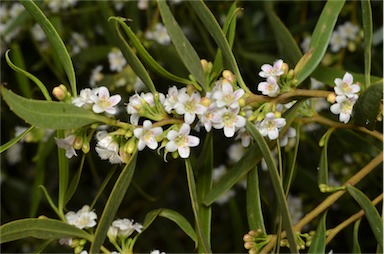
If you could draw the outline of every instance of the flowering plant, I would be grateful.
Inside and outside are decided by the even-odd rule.
[[[337,251],[370,252],[383,250],[383,224],[376,206],[382,201],[382,173],[378,169],[382,162],[382,69],[375,67],[380,64],[377,34],[371,5],[381,4],[362,0],[360,9],[355,2],[336,1],[299,3],[245,2],[221,2],[216,5],[199,1],[120,1],[81,2],[74,0],[37,2],[25,0],[18,3],[1,4],[2,38],[7,45],[2,50],[6,62],[13,71],[1,86],[2,99],[7,105],[2,116],[8,142],[0,147],[7,157],[2,168],[3,220],[0,239],[6,252],[22,251],[15,243],[25,240],[27,252],[72,251],[76,253],[128,253],[139,252],[162,253],[157,248],[170,252],[238,252],[261,253],[283,251],[317,253]],[[279,12],[288,5],[318,16],[306,25],[306,15],[286,16]],[[351,247],[338,244],[337,237],[349,239]],[[24,58],[29,47],[35,47],[34,58]],[[17,35],[18,30],[30,31],[28,39]],[[24,128],[16,126],[20,118],[30,127]],[[30,207],[28,212],[21,208],[25,199]],[[290,27],[299,16],[302,24]],[[15,197],[20,193],[24,195],[19,203]],[[173,221],[176,225],[163,221],[159,217]],[[361,9],[361,20],[355,17]],[[29,67],[31,59],[38,62]],[[349,63],[364,62],[364,66]]]

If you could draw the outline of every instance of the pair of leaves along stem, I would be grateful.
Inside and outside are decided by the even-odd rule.
[[[285,199],[285,195],[278,177],[277,170],[271,158],[269,146],[251,123],[247,123],[247,127],[257,142],[227,176],[212,189],[209,182],[202,185],[208,186],[205,193],[195,192],[199,182],[195,186],[190,163],[186,163],[188,180],[197,227],[197,234],[183,217],[172,211],[166,210],[158,210],[148,214],[144,224],[145,229],[157,216],[164,216],[176,222],[197,244],[199,249],[210,252],[209,240],[210,211],[204,211],[202,203],[209,206],[222,194],[233,186],[250,171],[250,179],[255,177],[255,166],[264,155],[270,169],[271,177],[283,218],[283,224],[287,232],[292,252],[297,251]],[[2,243],[31,236],[44,239],[59,238],[69,235],[86,239],[92,242],[91,252],[98,252],[105,238],[108,227],[112,221],[128,186],[122,186],[121,181],[130,181],[133,175],[136,155],[123,170],[110,196],[102,215],[94,237],[63,222],[47,219],[29,219],[12,222],[2,226]],[[329,77],[319,64],[326,50],[334,26],[345,1],[327,1],[312,36],[310,50],[302,57],[289,31],[271,9],[267,9],[270,21],[276,25],[272,26],[282,51],[289,52],[287,59],[296,65],[298,85],[313,73],[321,81]],[[1,91],[4,99],[13,111],[28,123],[44,128],[57,129],[68,129],[77,128],[97,122],[110,124],[112,120],[66,103],[30,100],[23,98],[2,87]],[[189,3],[219,47],[215,69],[222,70],[223,66],[222,55],[237,77],[240,85],[245,91],[249,90],[244,82],[231,49],[234,33],[228,42],[225,30],[234,31],[235,22],[228,22],[222,30],[216,20],[203,1],[194,1]],[[200,58],[182,32],[165,1],[158,2],[161,15],[176,49],[187,68],[197,82],[196,89],[200,86],[205,90],[209,90],[200,62]],[[76,95],[75,75],[70,57],[62,41],[52,25],[32,0],[22,2],[26,9],[40,24],[60,58],[69,80],[74,95]],[[378,84],[367,90],[356,105],[357,123],[372,129],[378,112],[377,106],[380,99],[377,95],[382,93],[382,86]],[[190,84],[190,80],[178,77],[168,72],[155,62],[141,44],[132,31],[120,18],[112,17],[121,26],[143,61],[159,74],[179,83]],[[134,70],[152,92],[156,91],[154,84],[141,62],[125,40],[118,27],[116,27],[120,47]],[[382,234],[382,227],[377,227],[377,216],[367,205],[364,198],[352,188],[348,188],[352,195],[357,197],[359,204],[374,218],[370,222],[375,231],[375,236]],[[60,195],[59,211],[63,208],[68,179],[67,166],[62,160],[60,173]],[[11,63],[7,53],[7,61],[13,69],[25,75],[37,84],[48,101],[50,98],[45,86],[31,75]],[[365,82],[368,87],[371,80],[369,76],[370,56],[369,46],[366,46],[365,70]],[[256,205],[247,213],[252,213],[257,208],[257,213],[248,217],[251,219],[256,217],[262,221],[261,205]],[[364,19],[364,28],[368,35],[372,35],[372,20]],[[287,122],[292,122],[298,107],[297,105],[287,116]],[[324,234],[325,216],[319,227],[318,234]],[[310,250],[320,250],[324,244],[315,244]],[[369,13],[370,6],[362,3],[363,11]],[[229,16],[233,18],[236,8],[233,4]],[[264,224],[249,223],[265,230]],[[322,242],[324,237],[318,237],[316,241]],[[258,149],[262,150],[256,154],[256,160],[254,153]],[[334,77],[342,76],[340,71]],[[33,229],[24,231],[25,227]],[[294,47],[292,51],[285,50]],[[25,234],[20,234],[22,228]]]

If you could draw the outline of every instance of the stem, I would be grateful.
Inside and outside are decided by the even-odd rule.
[[[341,190],[334,193],[328,197],[320,204],[314,209],[304,217],[296,224],[292,227],[294,232],[300,232],[302,228],[314,219],[320,214],[327,209],[339,199],[347,190]],[[345,187],[349,185],[353,186],[357,184],[361,180],[378,166],[383,160],[383,152],[378,155],[357,173],[353,176],[346,182],[342,185]],[[276,240],[276,236],[272,236],[270,241],[259,253],[268,253],[272,249],[275,244]],[[287,237],[285,231],[281,233],[281,238]]]
[[[358,126],[351,124],[345,124],[333,121],[325,117],[318,115],[314,115],[313,117],[309,118],[303,118],[299,120],[303,122],[303,123],[316,122],[337,128],[344,128],[356,130],[363,132],[372,136],[381,141],[383,141],[383,134],[375,130],[376,131],[371,131],[363,127]]]
[[[360,210],[360,211],[356,213],[344,221],[334,228],[329,230],[329,235],[327,236],[326,243],[327,244],[342,230],[346,227],[360,218],[365,214],[363,210]],[[383,193],[382,193],[371,202],[374,206],[378,204],[379,202],[383,200]]]
[[[320,98],[324,97],[328,97],[328,95],[333,93],[332,91],[316,90],[296,89],[285,93],[283,93],[276,97],[271,97],[249,93],[246,101],[246,105],[256,102],[275,102],[284,103],[288,102],[290,98],[297,97],[320,97]]]

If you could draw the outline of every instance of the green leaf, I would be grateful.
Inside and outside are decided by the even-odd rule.
[[[125,165],[110,194],[99,221],[95,233],[95,238],[91,245],[90,249],[90,253],[100,253],[100,249],[103,244],[107,234],[109,228],[115,218],[116,213],[124,197],[129,186],[135,170],[137,157],[137,149],[132,156],[128,164]]]
[[[309,247],[308,253],[325,253],[326,241],[326,221],[327,211],[325,211],[317,227],[316,232],[311,242],[310,249]]]
[[[158,216],[166,218],[176,223],[197,245],[197,236],[193,228],[189,222],[182,215],[177,212],[173,210],[160,208],[152,211],[147,214],[144,220],[143,225],[143,229],[141,233],[149,227]]]
[[[373,29],[372,12],[371,5],[370,1],[362,0],[361,3],[362,16],[364,35],[364,59],[365,75],[366,79],[364,84],[363,87],[368,88],[370,85],[371,60],[371,51],[373,36]]]
[[[380,84],[376,84],[372,85],[363,92],[360,95],[358,99],[353,108],[353,119],[355,124],[365,127],[370,130],[374,130],[376,127],[377,117],[381,110],[381,106],[383,95],[383,83],[381,82]]]
[[[256,165],[248,174],[247,177],[246,201],[247,216],[249,228],[255,230],[260,229],[264,232],[266,232],[264,222],[263,214],[261,204],[261,195],[259,186],[258,169]]]
[[[2,153],[19,141],[35,128],[35,126],[33,125],[31,126],[18,136],[14,138],[6,143],[2,145],[1,145],[0,149],[0,153]]]
[[[169,72],[165,69],[159,64],[157,62],[148,52],[137,37],[133,32],[131,28],[124,22],[119,22],[125,32],[129,38],[131,43],[136,49],[138,54],[145,64],[147,64],[153,71],[167,79],[187,85],[191,83],[191,81],[190,80],[179,77]]]
[[[320,158],[318,176],[318,184],[320,188],[320,189],[323,193],[322,186],[327,185],[328,185],[328,151],[327,153],[328,147],[329,139],[332,133],[335,129],[334,128],[330,128],[323,136],[320,141],[320,145],[324,147],[323,148]]]
[[[300,59],[295,68],[295,72],[297,73],[297,77],[296,77],[298,81],[297,85],[301,84],[316,68],[320,64],[327,49],[328,45],[330,39],[339,14],[346,0],[328,0],[325,5],[317,23],[311,37],[311,41],[309,51],[303,55],[304,56]]]
[[[5,54],[5,57],[8,64],[13,70],[22,74],[32,80],[38,87],[41,91],[47,101],[52,101],[52,100],[46,87],[45,86],[38,78],[24,70],[18,67],[14,64],[12,62],[9,57],[9,51],[11,50],[7,50]]]
[[[44,14],[34,2],[33,0],[23,0],[21,2],[29,13],[39,24],[45,33],[61,62],[63,66],[69,80],[71,87],[72,93],[74,96],[77,95],[76,80],[74,69],[70,56],[64,44],[59,35],[53,26]]]
[[[202,227],[199,208],[199,201],[197,196],[196,185],[192,167],[190,162],[189,159],[185,159],[185,164],[187,176],[188,187],[191,201],[192,208],[195,219],[195,224],[197,233],[198,245],[198,253],[212,253],[211,249],[210,248],[210,243],[208,243],[207,238],[204,233]]]
[[[16,72],[16,79],[22,95],[27,98],[32,98],[32,91],[27,77],[21,73]],[[20,66],[20,69],[26,69],[24,58],[22,52],[18,43],[11,43],[10,47],[13,53],[15,64],[15,65]],[[7,62],[9,60],[8,56],[7,58]],[[7,54],[9,50],[5,53]]]
[[[50,219],[40,219],[30,218],[28,219],[22,219],[10,222],[5,224],[0,227],[0,243],[4,243],[19,240],[24,238],[31,237],[41,239],[58,239],[72,237],[83,239],[87,239],[88,241],[92,241],[93,239],[92,235],[74,226],[62,221]]]
[[[105,116],[97,115],[90,111],[74,106],[76,105],[61,102],[47,101],[28,99],[22,97],[3,87],[1,87],[1,92],[4,99],[12,111],[17,115],[28,123],[42,128],[53,129],[70,129],[77,128],[97,122],[109,123],[112,121]]]
[[[353,232],[353,240],[352,253],[355,253],[360,254],[361,252],[361,250],[358,237],[358,233],[361,220],[361,218],[354,223]]]
[[[291,218],[289,212],[285,195],[278,171],[273,159],[271,152],[265,139],[261,135],[254,124],[248,121],[247,120],[246,127],[247,130],[256,142],[265,160],[268,167],[268,171],[270,174],[271,179],[273,188],[276,196],[282,218],[283,226],[286,232],[291,252],[298,253],[297,247],[295,239],[295,235],[292,228]]]
[[[266,15],[269,19],[270,25],[275,35],[279,49],[280,54],[281,58],[291,66],[298,62],[302,55],[301,51],[292,35],[285,25],[275,13],[272,8],[272,2],[268,1],[265,2],[266,8]]]
[[[43,251],[51,244],[56,242],[56,241],[52,239],[53,240],[47,240],[43,243],[37,248],[31,253],[35,253],[34,254],[44,253]]]
[[[156,93],[156,89],[151,78],[150,77],[147,71],[132,49],[126,41],[119,28],[119,24],[124,27],[123,25],[125,20],[126,19],[115,17],[110,17],[110,20],[112,20],[116,21],[116,31],[119,38],[118,42],[120,46],[120,50],[121,50],[127,62],[131,67],[133,70],[148,88],[152,93]]]
[[[185,66],[192,75],[201,86],[206,90],[205,77],[203,69],[200,60],[199,56],[186,37],[174,17],[168,6],[166,1],[160,1],[157,1],[161,16],[168,33],[172,41],[174,46]]]
[[[372,230],[375,237],[382,250],[383,248],[383,222],[377,210],[372,204],[371,202],[365,194],[358,189],[352,186],[347,186],[347,190],[349,193],[357,202],[364,211],[364,212]]]
[[[196,1],[189,1],[188,3],[190,4],[197,15],[203,23],[208,31],[211,35],[214,40],[221,50],[226,60],[229,63],[230,67],[235,75],[241,88],[248,92],[250,92],[244,81],[242,77],[234,56],[232,51],[227,40],[223,31],[212,13],[202,0],[198,0]]]
[[[64,217],[65,199],[67,191],[69,178],[69,161],[67,157],[66,156],[66,152],[64,149],[57,147],[58,152],[59,176],[59,184],[58,205],[58,210],[61,216]],[[65,138],[65,131],[63,130],[57,130],[57,137],[61,139]]]

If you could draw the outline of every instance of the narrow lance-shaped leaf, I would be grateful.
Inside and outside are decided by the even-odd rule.
[[[5,54],[5,57],[8,64],[14,71],[18,72],[32,80],[38,87],[44,96],[47,101],[52,101],[52,100],[46,87],[45,86],[38,78],[24,70],[13,64],[9,57],[9,51],[11,50],[7,50]]]
[[[70,129],[77,128],[97,122],[111,123],[110,119],[104,116],[95,114],[92,112],[68,103],[27,99],[16,94],[2,86],[1,91],[3,98],[13,112],[28,123],[42,128],[53,129]]]
[[[358,189],[352,186],[347,186],[347,190],[349,193],[356,201],[364,211],[364,212],[369,223],[372,231],[381,249],[382,251],[383,249],[383,221],[380,216],[377,210],[372,204],[371,202],[365,194]]]
[[[202,229],[202,227],[199,209],[199,204],[197,195],[196,186],[195,180],[192,167],[190,162],[188,158],[185,161],[186,172],[187,174],[187,178],[189,193],[191,201],[192,208],[195,219],[195,224],[197,233],[198,245],[198,252],[201,253],[213,253],[210,249],[210,245],[207,241],[207,239]]]
[[[186,218],[177,212],[173,210],[161,208],[152,211],[147,214],[144,220],[143,225],[143,229],[141,233],[147,229],[154,221],[158,216],[166,218],[176,223],[197,245],[197,236],[193,228]]]
[[[317,227],[316,232],[311,242],[310,249],[309,247],[308,253],[325,253],[326,241],[326,221],[327,211],[325,211]]]
[[[124,22],[119,22],[121,25],[123,29],[129,38],[131,43],[136,49],[139,56],[153,71],[167,79],[187,85],[191,83],[191,81],[187,79],[182,78],[173,74],[169,72],[165,69],[159,64],[157,62],[148,52],[137,37],[133,32],[131,28]]]
[[[76,80],[74,69],[70,56],[64,44],[59,35],[53,26],[44,14],[35,3],[31,0],[23,0],[21,2],[27,10],[34,18],[39,24],[45,33],[56,53],[61,61],[70,83],[72,92],[74,96],[77,95]]]
[[[371,60],[371,50],[373,35],[373,26],[372,15],[371,2],[368,0],[362,0],[361,3],[362,17],[364,33],[364,59],[365,75],[366,79],[365,80],[365,85],[363,82],[363,87],[368,88],[370,85]]]
[[[60,216],[64,217],[64,210],[66,202],[65,201],[65,197],[67,192],[69,177],[69,161],[67,157],[66,156],[66,152],[64,149],[57,147],[58,151],[59,175],[59,184],[58,205],[58,209]],[[65,138],[65,134],[64,130],[57,130],[57,137],[61,139]]]
[[[202,0],[198,0],[196,1],[190,1],[188,2],[192,7],[195,12],[209,32],[214,40],[221,50],[225,58],[228,62],[237,79],[239,84],[247,93],[249,90],[244,81],[241,74],[233,54],[226,38],[219,24],[211,12]]]
[[[18,136],[14,138],[6,143],[2,145],[1,145],[0,149],[0,153],[2,153],[19,141],[36,127],[33,125],[31,126]]]
[[[138,76],[148,88],[152,93],[156,93],[156,89],[151,78],[150,77],[147,71],[132,49],[126,41],[119,28],[119,23],[120,25],[124,24],[125,19],[116,17],[110,17],[110,20],[114,20],[116,23],[116,31],[119,38],[118,42],[121,50],[127,62]]]
[[[269,1],[265,1],[266,11],[267,16],[271,27],[275,35],[281,56],[284,60],[286,62],[290,65],[296,64],[302,55],[301,51],[291,33],[280,19],[276,14],[272,8],[273,2]]]
[[[101,216],[95,232],[95,237],[94,241],[91,245],[90,249],[90,253],[100,253],[100,249],[107,235],[108,230],[110,226],[115,218],[116,213],[124,197],[129,186],[135,170],[137,157],[137,149],[132,156],[128,164],[125,165],[110,194]]]
[[[361,220],[361,218],[354,223],[353,232],[353,242],[352,253],[356,253],[360,254],[361,252],[361,250],[358,237],[359,228]]]
[[[290,247],[290,251],[294,253],[298,253],[297,247],[295,239],[295,235],[292,228],[291,218],[289,212],[285,195],[277,168],[274,162],[271,152],[265,139],[261,135],[254,124],[248,121],[246,122],[246,128],[258,145],[265,160],[268,167],[268,171],[270,174],[272,184],[277,200],[279,206],[279,210],[281,214],[283,224],[283,228],[285,229]]]
[[[261,229],[265,234],[266,232],[264,222],[263,214],[261,204],[261,195],[259,185],[258,169],[256,165],[248,174],[247,177],[246,204],[247,214],[249,228],[254,230]]]
[[[178,24],[169,8],[166,1],[159,0],[161,1],[157,1],[161,16],[168,33],[179,55],[185,66],[192,75],[201,86],[206,90],[205,77],[203,69],[200,60],[200,58],[195,50],[189,41],[184,34],[182,30]]]
[[[339,14],[346,0],[328,0],[325,5],[317,23],[311,37],[310,47],[308,52],[304,54],[295,67],[295,71],[297,74],[298,85],[302,83],[315,69],[320,63],[327,49],[328,45],[330,39]]]
[[[10,222],[5,224],[0,227],[0,243],[4,243],[19,240],[24,238],[31,237],[41,239],[58,239],[63,238],[74,237],[83,239],[87,239],[88,241],[92,241],[93,237],[88,233],[74,226],[62,221],[50,219],[39,219],[32,218],[28,219],[22,219]]]
[[[321,191],[324,191],[323,187],[326,187],[328,184],[328,147],[329,139],[332,133],[335,129],[334,128],[330,128],[324,135],[321,139],[320,141],[320,145],[324,147],[321,153],[319,165],[318,178],[318,184]]]

